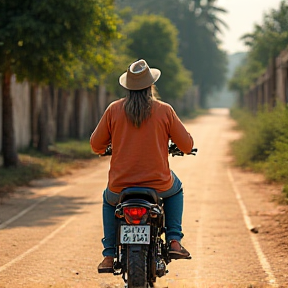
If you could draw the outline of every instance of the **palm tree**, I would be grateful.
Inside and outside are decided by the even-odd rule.
[[[192,72],[194,84],[198,86],[200,92],[201,106],[204,107],[207,96],[213,89],[218,88],[224,83],[226,66],[226,54],[218,47],[220,42],[218,35],[222,32],[222,28],[227,26],[218,16],[219,13],[226,13],[226,10],[215,6],[215,0],[148,0],[143,1],[127,0],[115,0],[119,8],[130,6],[133,13],[137,15],[142,14],[160,14],[170,19],[179,31],[178,37],[179,41],[179,56],[183,59],[183,63],[186,69]]]
[[[198,23],[202,26],[206,26],[207,29],[212,32],[212,34],[216,37],[218,33],[221,34],[223,33],[222,27],[228,29],[228,25],[220,18],[216,14],[223,13],[228,13],[226,12],[228,11],[223,8],[218,7],[214,5],[215,1],[216,0],[195,0],[191,1],[187,1],[190,2],[190,9],[194,11],[196,18],[198,18]]]
[[[116,4],[121,8],[128,6],[137,14],[150,13],[160,14],[163,13],[167,18],[173,19],[173,15],[179,17],[181,17],[184,8],[191,12],[197,19],[197,23],[201,26],[205,26],[216,38],[218,33],[223,34],[223,28],[221,27],[228,28],[227,24],[221,19],[216,14],[223,13],[227,13],[227,11],[223,8],[218,7],[214,5],[215,1],[216,0],[156,0],[158,1],[152,0],[139,1],[131,0],[116,0]]]

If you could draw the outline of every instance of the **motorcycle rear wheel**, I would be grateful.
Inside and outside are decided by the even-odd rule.
[[[147,263],[148,249],[148,245],[128,245],[127,250],[128,257],[127,258],[127,280],[128,288],[147,288],[152,287],[148,284],[147,273]]]

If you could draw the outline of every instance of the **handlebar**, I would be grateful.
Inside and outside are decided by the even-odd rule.
[[[171,143],[168,148],[169,153],[170,155],[171,153],[172,157],[177,156],[184,156],[184,152],[183,152],[179,149],[175,143]],[[198,151],[198,149],[197,148],[193,148],[190,153],[187,153],[187,155],[192,155],[196,156],[196,154]]]
[[[104,153],[99,156],[111,156],[112,154],[112,149],[111,144],[109,144],[106,149]]]
[[[168,153],[172,155],[172,157],[177,156],[184,156],[184,152],[183,152],[178,148],[176,144],[171,142],[169,146],[168,147]],[[99,156],[108,156],[112,155],[112,148],[110,144],[109,144],[106,149],[105,153],[104,153]],[[196,156],[196,154],[198,151],[198,149],[197,148],[193,148],[190,153],[187,153],[187,155],[192,155]]]

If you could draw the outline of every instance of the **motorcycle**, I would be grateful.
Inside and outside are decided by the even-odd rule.
[[[166,231],[165,224],[165,218],[163,206],[163,200],[156,191],[150,188],[138,187],[130,187],[123,190],[120,194],[119,204],[116,207],[115,211],[116,229],[116,255],[114,259],[114,275],[122,275],[126,288],[148,288],[153,287],[157,277],[161,277],[168,273],[166,267],[171,261],[169,254],[169,245],[165,241],[165,235]],[[169,153],[172,157],[185,155],[174,143],[170,143],[169,148]],[[111,146],[108,146],[103,156],[112,154]],[[196,155],[197,149],[193,149],[189,154]],[[190,255],[187,259],[191,259]]]

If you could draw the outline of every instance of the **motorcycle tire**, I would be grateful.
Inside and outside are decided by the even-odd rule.
[[[148,284],[147,273],[147,263],[148,249],[148,245],[128,245],[127,250],[128,257],[127,258],[127,280],[128,288],[147,288],[152,287]]]

